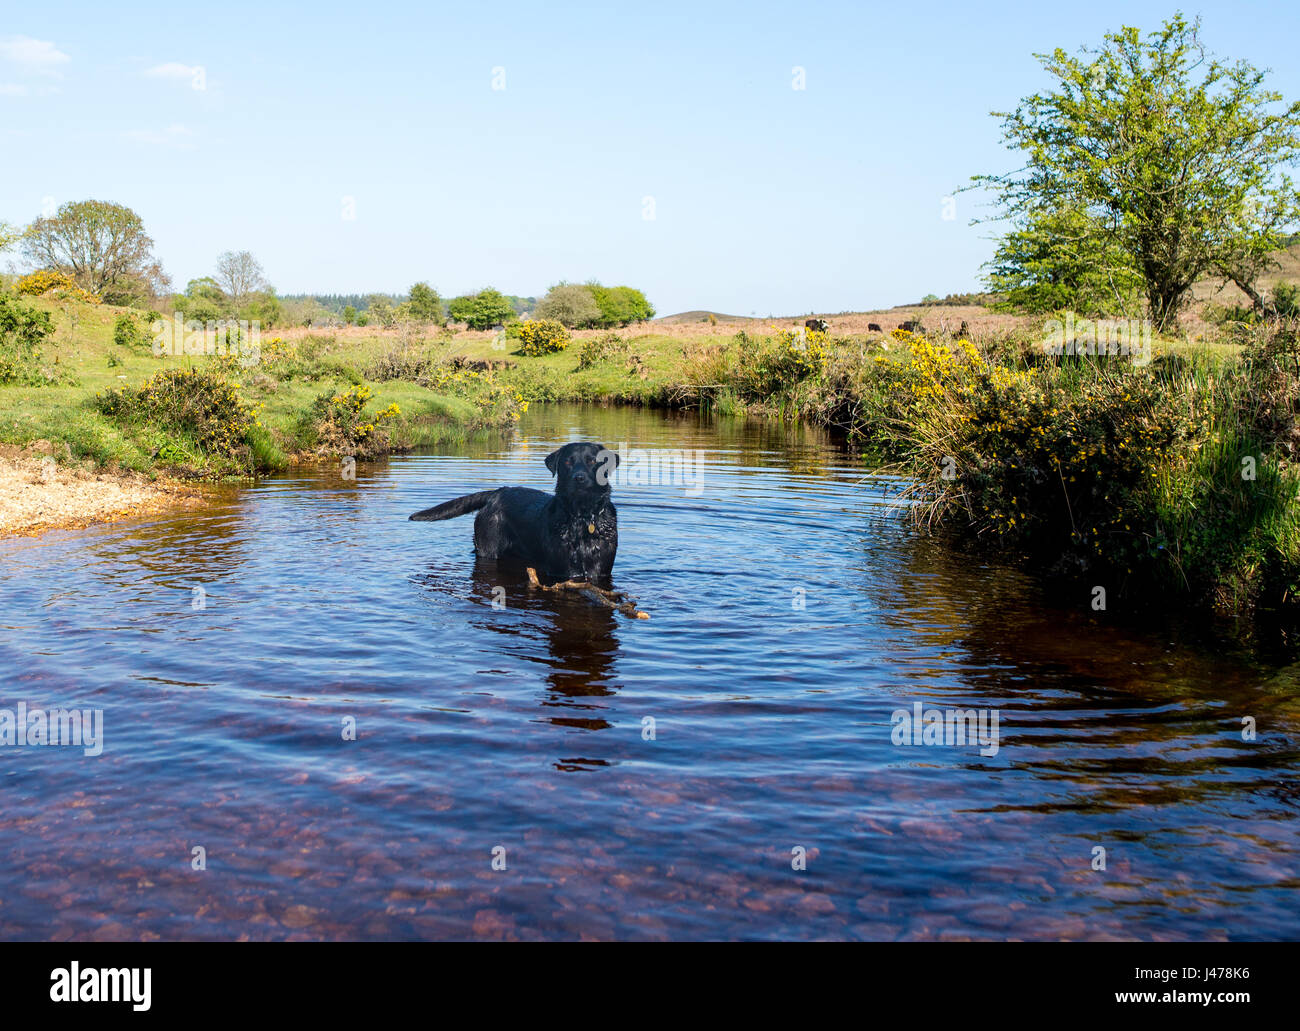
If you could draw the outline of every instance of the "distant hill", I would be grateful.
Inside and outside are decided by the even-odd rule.
[[[731,315],[705,310],[693,310],[655,318],[650,321],[660,325],[677,325],[691,323],[705,322],[712,316],[719,321],[739,321],[744,320],[748,317]]]

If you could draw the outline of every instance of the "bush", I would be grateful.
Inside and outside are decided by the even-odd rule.
[[[454,298],[448,305],[448,310],[452,319],[466,323],[471,330],[484,330],[500,324],[506,324],[515,318],[515,311],[511,301],[495,289],[488,287],[476,293]]]
[[[50,376],[41,368],[42,346],[53,331],[52,321],[48,313],[32,307],[11,295],[0,292],[0,384],[14,382],[41,385],[54,381],[57,377]]]
[[[555,321],[569,328],[584,328],[595,324],[601,318],[601,311],[590,286],[575,284],[561,283],[552,287],[538,303],[533,313],[535,318]]]
[[[317,454],[350,455],[362,459],[375,457],[388,451],[389,437],[385,423],[401,414],[395,402],[376,414],[366,414],[365,408],[372,396],[369,386],[354,385],[340,391],[330,390],[318,396],[307,414],[304,438],[312,442]]]
[[[570,328],[605,328],[620,327],[654,317],[654,309],[641,291],[626,286],[606,287],[595,281],[585,284],[572,284],[562,283],[552,287],[545,297],[538,303],[534,313],[536,317],[558,321]]]
[[[100,412],[116,419],[162,428],[190,437],[199,450],[223,464],[232,463],[251,472],[254,468],[247,440],[257,424],[255,410],[241,401],[234,385],[221,375],[206,369],[169,369],[158,373],[136,388],[128,386],[98,394],[96,405]]]
[[[607,333],[598,337],[594,337],[584,341],[579,352],[578,370],[583,370],[591,367],[597,363],[627,352],[628,342],[614,333]]]
[[[61,271],[49,269],[42,269],[20,277],[15,284],[15,290],[20,294],[31,296],[40,296],[55,289],[69,289],[75,285],[71,277]]]
[[[74,280],[68,275],[58,270],[42,269],[19,278],[15,284],[15,290],[20,294],[30,296],[44,296],[48,294],[62,298],[70,298],[93,304],[102,303],[100,298],[77,286]]]
[[[116,345],[126,348],[135,348],[147,345],[150,341],[147,333],[139,318],[130,313],[123,313],[118,315],[114,322],[113,333],[113,340]]]
[[[540,356],[564,350],[572,340],[567,329],[558,321],[547,319],[536,319],[519,323],[516,330],[520,342],[519,353],[530,356]]]

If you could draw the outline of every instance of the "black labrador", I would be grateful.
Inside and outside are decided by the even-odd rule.
[[[475,511],[474,545],[480,558],[516,560],[552,580],[581,580],[609,587],[618,542],[616,510],[611,503],[609,478],[619,462],[618,454],[594,443],[569,443],[548,455],[544,463],[557,478],[555,495],[524,487],[505,487],[464,496],[411,515],[409,520],[430,521],[449,519]]]

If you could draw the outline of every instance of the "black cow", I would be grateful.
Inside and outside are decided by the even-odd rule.
[[[804,325],[807,330],[825,333],[829,333],[830,325],[825,319],[806,319]]]

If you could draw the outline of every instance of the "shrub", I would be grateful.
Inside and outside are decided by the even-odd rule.
[[[331,390],[319,395],[308,412],[305,438],[311,441],[319,454],[350,455],[364,459],[378,456],[388,451],[389,435],[385,423],[401,414],[395,402],[376,414],[367,414],[365,409],[372,396],[370,388],[364,385],[353,385],[342,391]]]
[[[123,313],[118,315],[114,322],[113,333],[113,340],[116,345],[127,348],[135,348],[149,344],[149,338],[145,328],[138,317],[130,313]]]
[[[56,378],[45,373],[41,368],[42,346],[53,331],[52,321],[48,313],[32,307],[11,295],[0,292],[0,383],[17,382],[39,385],[51,382]]]
[[[552,287],[538,303],[533,313],[535,318],[556,321],[569,328],[582,328],[594,325],[601,319],[601,310],[590,285],[560,283]]]
[[[40,296],[57,289],[69,289],[75,286],[74,282],[70,276],[60,271],[51,269],[40,269],[19,278],[15,284],[15,290],[20,294],[31,296]]]
[[[101,393],[96,400],[97,410],[113,418],[162,428],[191,437],[198,449],[223,463],[232,462],[242,468],[253,470],[247,441],[256,423],[256,412],[239,398],[235,386],[224,377],[209,369],[167,369],[148,379],[139,388],[126,386]]]
[[[488,287],[476,293],[454,298],[447,306],[453,320],[465,322],[471,330],[484,330],[496,325],[509,323],[515,316],[514,305],[496,289]]]
[[[572,340],[567,329],[558,321],[546,319],[524,321],[518,325],[517,331],[520,342],[519,353],[531,356],[540,356],[564,350]]]
[[[578,370],[587,369],[599,362],[627,352],[629,343],[614,333],[606,333],[598,337],[594,337],[584,341],[579,352]]]

